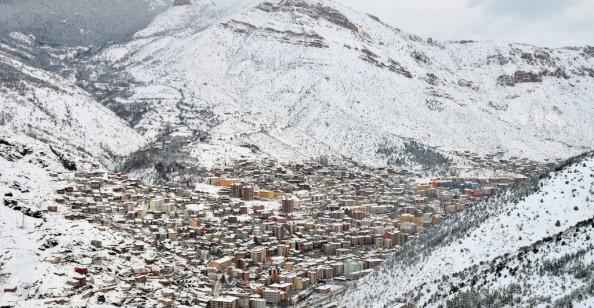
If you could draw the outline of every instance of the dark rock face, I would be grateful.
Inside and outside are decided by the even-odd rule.
[[[499,85],[506,86],[514,86],[515,84],[514,78],[513,76],[505,75],[501,75],[503,76],[499,76],[497,82]]]
[[[178,6],[191,5],[190,0],[175,0],[173,4],[173,6]]]
[[[539,74],[531,72],[518,71],[514,74],[514,78],[516,83],[537,82],[542,82],[542,76]]]
[[[408,78],[413,78],[412,74],[404,67],[400,63],[395,61],[391,59],[388,59],[387,63],[382,62],[378,55],[367,49],[361,49],[362,54],[360,58],[361,59],[380,68],[386,68],[393,72],[404,76]]]
[[[345,15],[334,9],[318,3],[314,5],[302,0],[287,0],[277,5],[269,2],[264,2],[258,6],[259,9],[268,12],[291,12],[295,11],[303,14],[315,20],[322,19],[340,27],[348,29],[357,34],[359,31],[358,27],[349,20]]]
[[[582,55],[586,57],[594,57],[594,47],[590,46],[588,46],[583,48],[583,52]]]
[[[519,83],[535,83],[542,82],[544,77],[553,77],[557,78],[570,79],[570,76],[562,68],[558,68],[554,71],[546,70],[539,72],[516,71],[513,76],[505,75],[499,76],[497,82],[499,85],[506,86],[513,86]]]

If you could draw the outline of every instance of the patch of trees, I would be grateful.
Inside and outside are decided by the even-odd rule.
[[[114,100],[110,100],[104,104],[118,116],[134,127],[143,119],[145,114],[150,111],[149,105],[143,102],[122,103]]]
[[[389,146],[386,144],[380,147],[375,152],[388,158],[387,163],[390,165],[407,165],[407,163],[412,163],[427,167],[433,167],[450,163],[452,160],[441,153],[426,145],[425,145],[412,140],[405,142],[402,148],[399,148],[395,146]]]
[[[159,6],[153,10],[149,1],[141,0],[117,1],[107,0],[85,1],[52,1],[20,0],[18,1],[4,1],[0,15],[0,34],[6,34],[13,32],[29,33],[34,35],[39,42],[52,47],[65,46],[101,46],[109,42],[120,40],[146,27],[151,20],[167,6]],[[83,32],[79,29],[87,29]]]
[[[120,169],[124,172],[129,173],[136,173],[141,175],[146,174],[146,171],[152,170],[154,178],[151,178],[155,184],[164,185],[171,185],[187,187],[192,187],[195,183],[200,181],[209,174],[208,170],[200,166],[198,159],[191,156],[189,150],[183,148],[191,139],[188,137],[174,136],[167,134],[162,134],[158,139],[156,144],[137,151],[133,153],[125,159]]]
[[[50,146],[50,149],[54,155],[56,155],[59,161],[66,170],[72,171],[76,171],[77,167],[75,162],[71,160],[65,155],[56,150],[53,146]]]
[[[62,92],[58,87],[40,79],[27,74],[20,70],[12,66],[5,63],[0,63],[0,83],[4,87],[11,89],[17,90],[21,95],[25,95],[29,91],[33,89],[29,86],[32,84],[40,87],[49,88],[57,92]]]
[[[448,302],[448,307],[466,307],[477,306],[499,307],[508,305],[510,298],[501,295],[506,292],[512,292],[516,289],[497,288],[493,289],[491,282],[505,274],[506,269],[511,276],[526,275],[545,277],[555,281],[560,279],[568,274],[583,282],[586,287],[574,291],[556,302],[556,307],[570,307],[571,302],[590,295],[588,285],[594,278],[594,264],[585,257],[593,251],[593,246],[590,244],[579,250],[554,259],[542,259],[542,256],[548,255],[548,251],[552,251],[563,245],[564,240],[578,240],[578,236],[584,234],[590,229],[594,229],[594,218],[580,222],[566,231],[557,234],[543,239],[527,247],[521,248],[516,255],[505,254],[492,260],[489,265],[484,262],[466,269],[462,272],[454,274],[450,277],[443,276],[442,283],[450,282],[450,292],[446,294],[438,292],[430,297],[429,303],[433,303],[448,296],[454,295]],[[550,303],[550,297],[539,296],[542,292],[533,288],[522,278],[518,278],[518,282],[523,285],[522,298],[522,305],[530,302],[532,306],[542,303]],[[530,251],[541,254],[536,256],[535,262],[530,261]],[[462,291],[466,281],[470,281],[471,290]],[[415,292],[421,293],[423,288],[419,286]]]

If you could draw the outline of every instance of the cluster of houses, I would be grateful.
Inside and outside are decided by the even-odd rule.
[[[96,286],[91,290],[107,292],[124,286],[131,295],[156,296],[155,300],[165,307],[185,303],[207,307],[267,307],[297,302],[312,295],[330,293],[329,284],[342,284],[363,277],[380,265],[397,249],[421,232],[427,232],[445,216],[471,206],[480,200],[504,190],[546,167],[526,160],[500,160],[496,155],[479,158],[469,155],[470,159],[479,166],[488,165],[510,171],[511,176],[486,179],[476,178],[446,178],[423,180],[413,171],[391,168],[370,168],[356,165],[326,166],[317,163],[281,164],[272,160],[236,161],[236,165],[212,169],[212,176],[192,190],[173,187],[150,185],[126,176],[94,168],[75,172],[71,185],[57,191],[56,204],[47,209],[72,220],[87,220],[107,229],[116,230],[132,239],[134,244],[123,247],[103,247],[101,241],[92,244],[131,261],[125,274],[106,286]],[[89,285],[89,269],[81,266],[68,284],[71,289],[82,288]],[[147,292],[150,284],[163,286],[159,292]],[[154,257],[146,258],[147,249],[153,253]]]

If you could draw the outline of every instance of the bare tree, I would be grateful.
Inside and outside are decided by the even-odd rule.
[[[164,127],[164,133],[165,135],[169,135],[171,134],[173,130],[172,125],[170,121],[166,121],[168,122],[165,122]]]

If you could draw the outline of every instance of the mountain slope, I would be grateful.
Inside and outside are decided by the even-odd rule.
[[[544,239],[516,253],[493,260],[492,262],[470,268],[462,272],[456,277],[450,278],[451,282],[441,282],[442,290],[438,292],[439,286],[432,291],[428,292],[422,288],[415,291],[420,301],[426,302],[430,305],[446,302],[448,307],[475,307],[479,306],[502,307],[517,303],[527,306],[532,306],[538,304],[553,303],[556,307],[585,306],[594,303],[594,248],[591,240],[594,235],[594,219],[590,218],[565,231]]]
[[[13,32],[19,32],[34,35],[41,43],[53,46],[86,46],[93,45],[100,46],[108,42],[121,40],[145,27],[154,17],[173,2],[169,0],[98,0],[94,1],[56,0],[41,1],[29,0],[2,0],[0,4],[0,38]]]
[[[84,297],[82,291],[75,293],[66,292],[64,288],[73,277],[75,266],[97,264],[93,258],[99,255],[103,261],[101,267],[109,268],[112,273],[128,268],[134,263],[141,262],[143,257],[154,256],[154,250],[150,247],[146,247],[146,253],[132,260],[126,260],[109,254],[107,250],[100,251],[90,243],[94,240],[101,241],[104,246],[132,245],[134,240],[117,232],[100,230],[98,225],[82,220],[65,220],[64,215],[69,209],[59,206],[59,213],[42,213],[51,205],[55,206],[56,190],[71,184],[72,172],[64,167],[64,157],[55,154],[48,144],[22,134],[0,127],[0,291],[0,307],[39,307],[56,306],[81,307],[97,304],[97,298],[91,299]],[[121,306],[126,298],[122,293],[117,291],[104,295],[106,307],[111,304]],[[97,285],[108,285],[114,278],[109,273],[92,277]],[[101,169],[91,167],[91,163],[82,163],[77,160],[73,162],[86,171],[98,171]],[[16,287],[16,293],[3,292]],[[53,258],[61,258],[57,262],[53,262]]]
[[[136,81],[131,98],[120,100],[124,104],[145,103],[148,109],[135,127],[147,136],[156,136],[167,121],[182,129],[208,131],[216,138],[231,140],[235,143],[252,143],[261,148],[291,146],[297,155],[290,155],[292,159],[338,153],[365,163],[384,164],[391,158],[382,149],[402,150],[406,141],[412,140],[448,151],[461,149],[479,152],[505,151],[509,154],[536,159],[568,156],[590,148],[594,139],[594,125],[589,119],[593,116],[594,52],[593,48],[551,49],[518,44],[487,42],[438,42],[402,32],[366,14],[355,12],[332,1],[322,0],[289,0],[268,2],[252,0],[192,1],[192,5],[174,7],[157,17],[149,27],[137,33],[131,42],[106,49],[96,60],[126,70]],[[270,139],[257,137],[262,132],[284,143],[270,143]],[[285,159],[284,149],[270,154]],[[308,147],[301,146],[306,139]]]
[[[502,299],[492,294],[508,294],[514,301],[519,299],[522,306],[566,300],[573,291],[584,293],[590,303],[594,301],[594,293],[588,293],[593,282],[591,275],[572,275],[579,270],[592,267],[594,261],[593,248],[591,244],[592,222],[594,215],[594,156],[590,153],[585,160],[575,162],[537,183],[530,184],[503,197],[481,204],[458,215],[450,216],[443,225],[427,232],[411,244],[404,247],[373,273],[357,282],[356,288],[349,290],[341,300],[342,306],[381,307],[407,302],[414,306],[427,306],[436,307],[449,302],[448,307],[458,307],[464,303],[471,306],[470,298],[490,307],[489,300]],[[567,267],[569,272],[564,276],[553,269]],[[523,294],[516,292],[517,285],[522,286]]]
[[[52,151],[49,145],[21,133],[17,133],[0,126],[0,171],[0,191],[2,198],[11,195],[16,200],[21,200],[26,204],[33,208],[40,206],[42,201],[50,201],[55,189],[51,184],[54,181],[58,181],[58,174],[69,172],[65,167],[74,160],[66,156],[60,156]]]
[[[91,157],[95,160],[107,162],[111,160],[111,155],[125,155],[139,148],[145,141],[143,137],[139,135],[124,122],[109,110],[98,103],[84,91],[59,76],[30,67],[10,58],[0,55],[0,104],[2,108],[0,121],[2,126],[15,131],[25,133],[56,147],[74,154]]]

